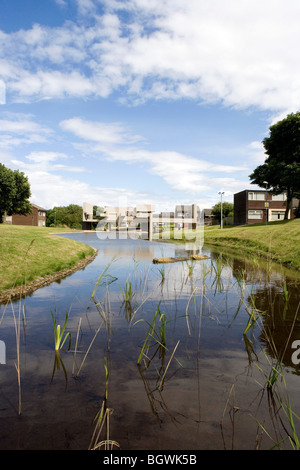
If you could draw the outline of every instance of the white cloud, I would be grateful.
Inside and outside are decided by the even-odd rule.
[[[27,159],[36,163],[41,163],[54,161],[60,158],[67,158],[66,154],[61,153],[44,151],[35,151],[30,153],[30,154],[26,156]]]
[[[24,144],[41,143],[45,143],[53,133],[52,129],[51,129],[36,122],[33,116],[20,113],[5,113],[5,118],[0,120],[0,147],[5,148],[17,147]]]
[[[129,144],[143,140],[140,136],[131,134],[121,123],[114,123],[92,122],[77,117],[67,120],[61,121],[60,125],[62,129],[73,133],[84,140],[106,144]]]
[[[62,7],[66,7],[67,5],[67,1],[65,0],[55,0],[55,1],[58,5]]]
[[[139,141],[140,137],[132,137],[129,131],[124,132],[122,124],[108,124],[88,121],[78,118],[74,118],[60,123],[64,130],[68,130],[85,142],[73,144],[84,153],[117,162],[121,161],[132,165],[141,164],[146,167],[148,172],[163,179],[172,190],[192,194],[209,191],[213,188],[219,188],[221,184],[232,189],[235,185],[235,178],[224,177],[224,173],[229,175],[250,172],[244,164],[238,166],[212,163],[205,160],[196,158],[174,151],[150,151],[142,148]],[[127,145],[136,139],[135,146]]]
[[[298,60],[297,46],[300,42],[300,32],[299,23],[300,5],[298,0],[274,0],[270,9],[270,0],[226,0],[212,0],[208,2],[173,0],[136,0],[99,2],[90,0],[77,0],[79,13],[87,16],[84,23],[67,22],[61,27],[51,28],[36,24],[29,30],[8,34],[0,33],[0,56],[5,67],[1,69],[0,76],[16,99],[45,98],[71,96],[106,96],[123,86],[133,101],[152,99],[172,99],[189,98],[202,102],[219,102],[226,106],[245,108],[253,106],[276,112],[296,111],[300,101],[300,64]],[[96,7],[101,3],[107,10],[100,14]],[[129,14],[122,15],[124,8]]]

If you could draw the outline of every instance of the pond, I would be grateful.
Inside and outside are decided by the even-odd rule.
[[[186,255],[184,245],[140,240],[100,240],[95,233],[64,234],[99,249],[96,259],[83,270],[39,290],[24,299],[0,307],[0,344],[5,345],[5,360],[0,366],[0,449],[103,449],[110,441],[112,447],[127,450],[269,449],[278,446],[289,449],[298,447],[300,434],[300,402],[299,398],[300,372],[299,358],[300,340],[299,279],[269,265],[263,266],[254,260],[250,261],[204,247],[203,252],[210,258],[199,261],[185,261],[169,264],[153,264],[154,257]],[[54,327],[62,326],[67,318],[62,349],[55,352]]]

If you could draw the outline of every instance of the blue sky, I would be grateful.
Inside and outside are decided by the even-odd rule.
[[[195,202],[207,209],[220,200],[219,191],[225,191],[224,200],[232,202],[234,193],[250,187],[249,175],[265,158],[261,142],[268,134],[270,125],[288,114],[299,110],[300,94],[299,28],[300,1],[293,0],[202,0],[0,0],[0,161],[12,169],[19,169],[28,175],[32,192],[31,201],[48,209],[56,205],[88,202],[102,206],[107,205],[150,203],[156,206],[157,211],[171,209],[178,203],[189,204]]]

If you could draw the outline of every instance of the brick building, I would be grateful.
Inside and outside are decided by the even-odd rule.
[[[32,205],[32,213],[24,215],[14,214],[11,216],[6,216],[6,222],[7,224],[18,225],[37,226],[42,227],[46,226],[46,209],[43,208],[34,204],[30,204]]]
[[[234,194],[234,225],[249,224],[270,221],[284,220],[286,205],[286,193],[275,195],[265,190],[245,190],[238,193]],[[295,199],[293,202],[293,207],[297,207],[299,201]],[[289,210],[289,218],[294,218],[293,211]]]

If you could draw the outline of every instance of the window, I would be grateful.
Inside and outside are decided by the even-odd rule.
[[[263,215],[263,211],[261,210],[249,210],[248,213],[248,219],[262,219]]]
[[[262,192],[256,192],[258,193],[254,192],[256,193],[252,192],[249,192],[248,195],[248,200],[265,200],[266,198],[266,193]]]
[[[273,210],[271,214],[271,220],[284,220],[285,212],[286,211],[275,211]]]
[[[281,193],[283,194],[273,195],[272,196],[272,201],[286,201],[286,193]]]

